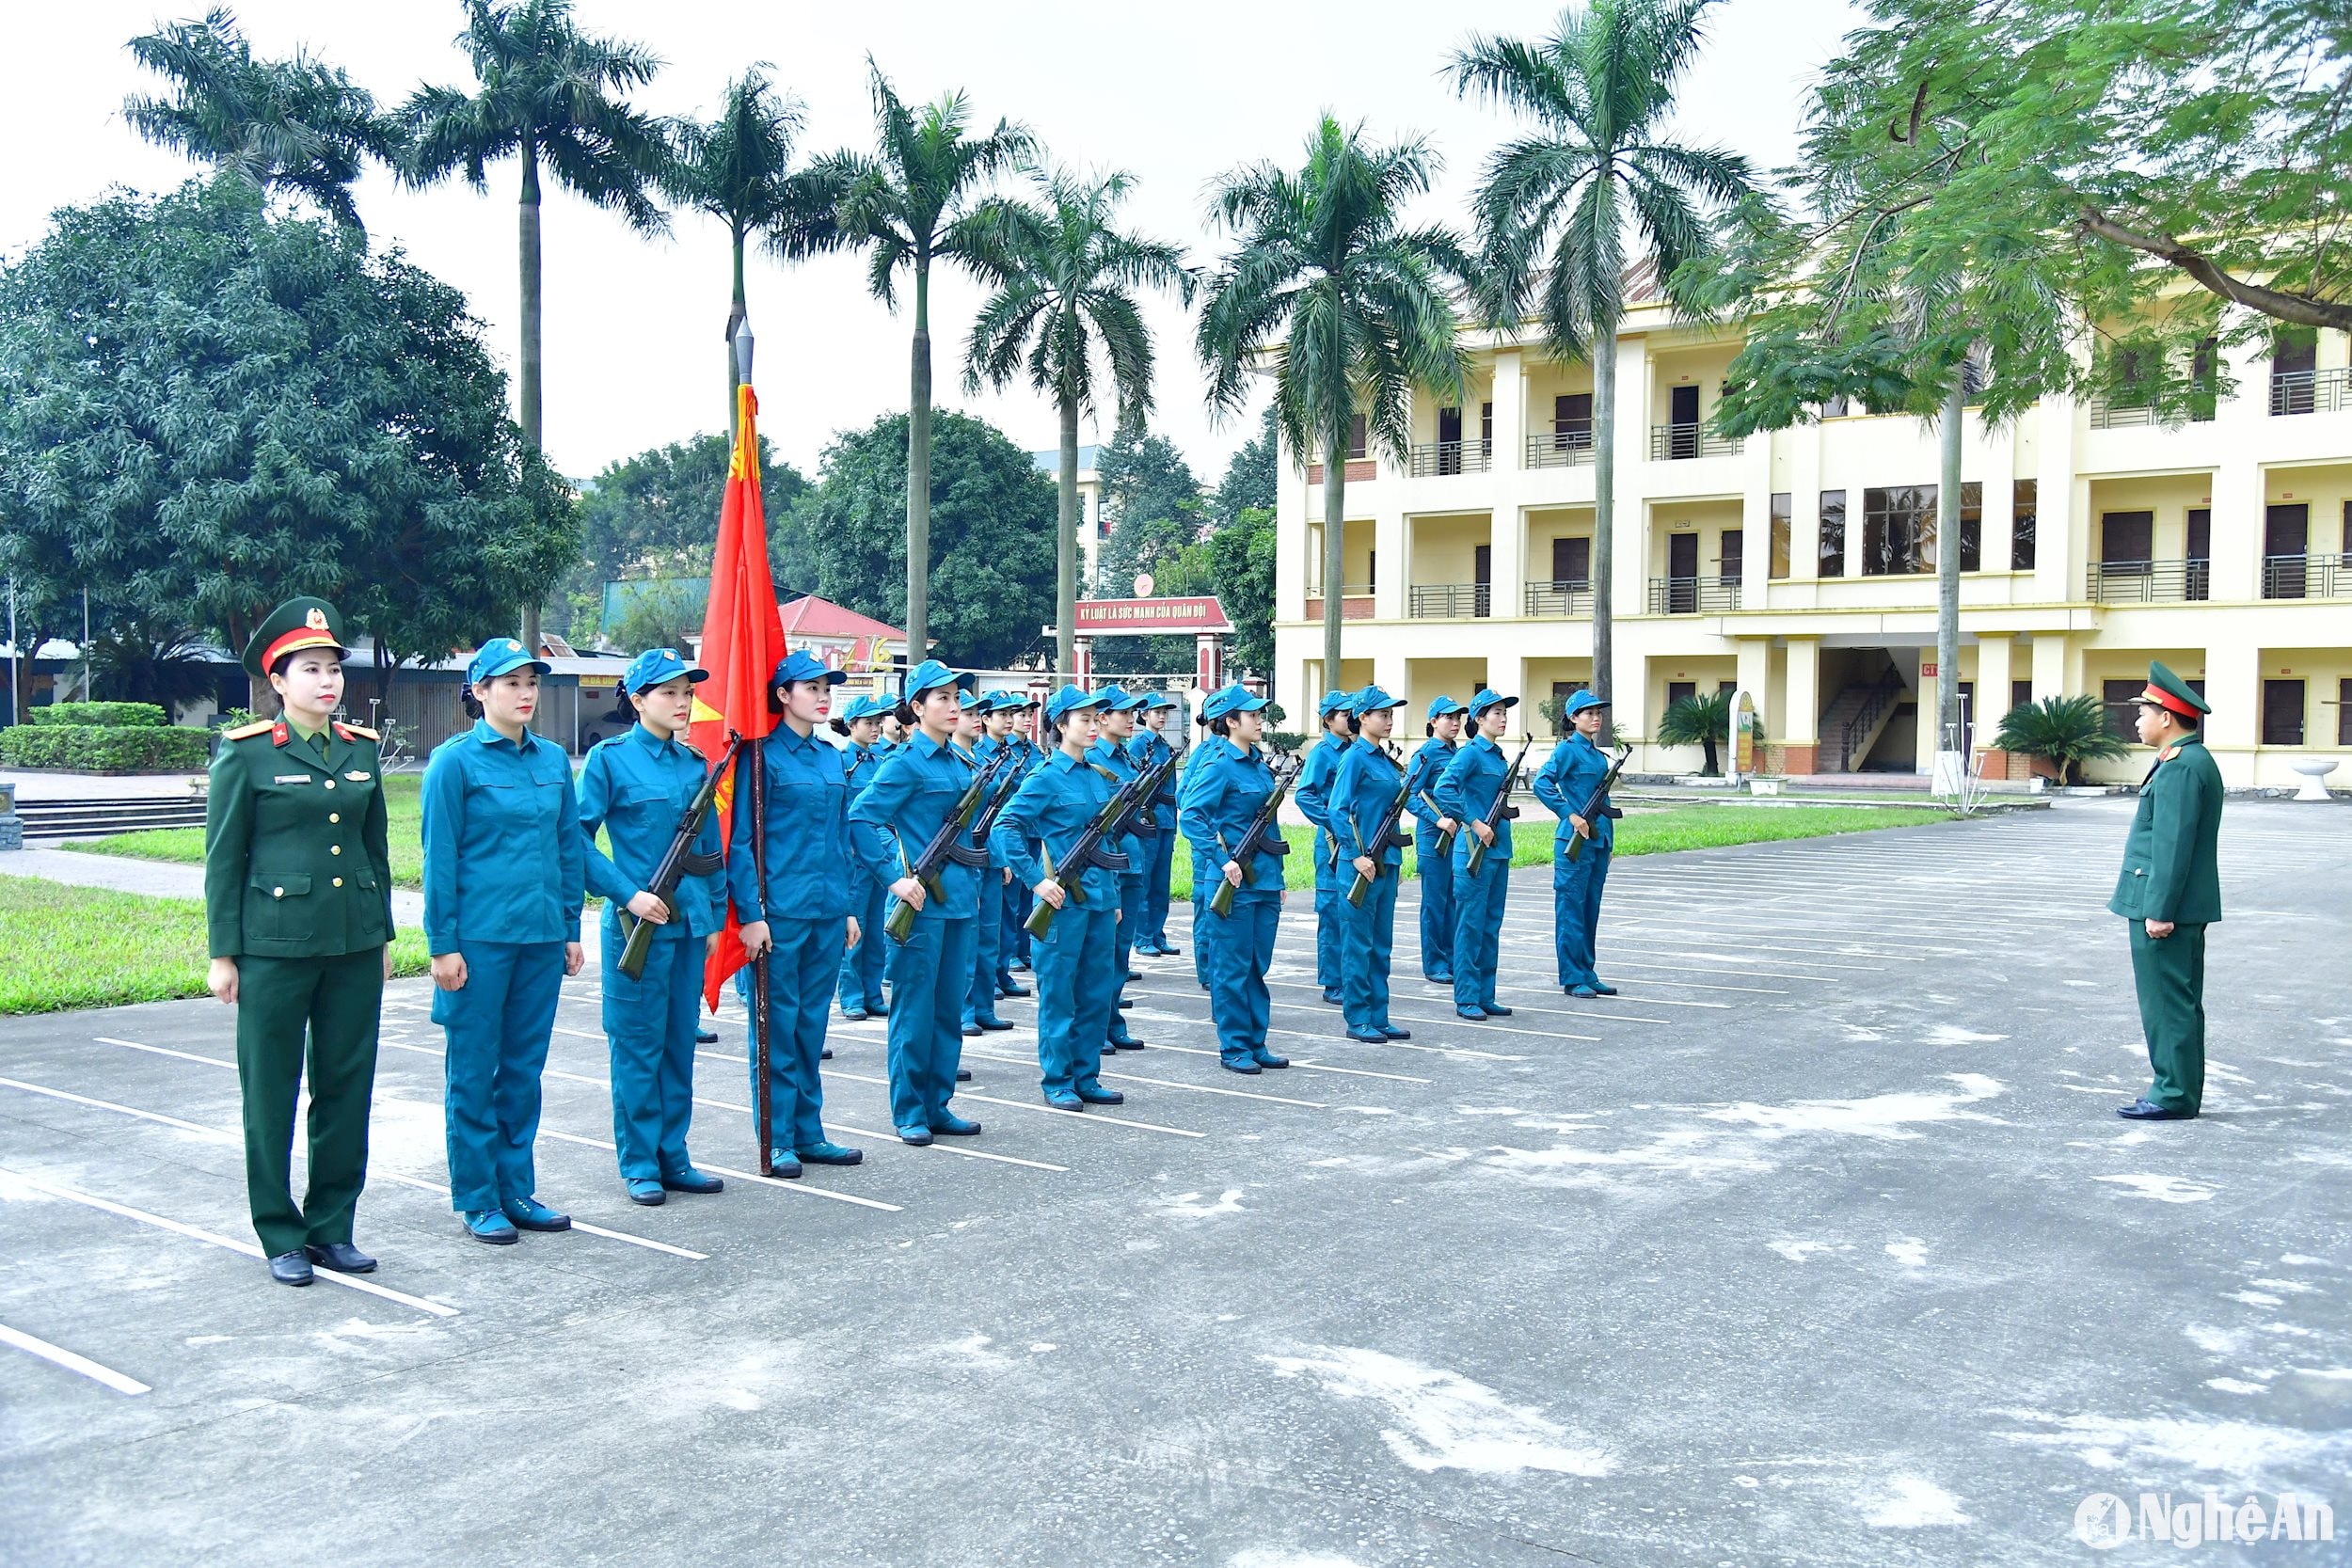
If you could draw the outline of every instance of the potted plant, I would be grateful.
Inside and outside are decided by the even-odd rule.
[[[1734,693],[1724,689],[1709,694],[1681,698],[1668,706],[1661,718],[1656,740],[1661,746],[1701,746],[1703,753],[1702,777],[1720,777],[1718,748],[1727,736]]]
[[[2081,768],[2086,762],[2118,758],[2128,754],[2128,745],[2111,730],[2104,705],[2092,695],[2056,696],[2013,707],[2003,719],[1993,743],[1995,749],[2026,756],[2061,785],[2078,785],[2086,782]]]

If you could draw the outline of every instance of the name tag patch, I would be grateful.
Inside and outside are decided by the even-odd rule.
[[[282,774],[274,776],[273,783],[278,784],[302,784],[311,782],[311,775],[305,773]]]

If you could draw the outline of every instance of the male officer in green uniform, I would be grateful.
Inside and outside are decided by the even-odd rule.
[[[224,732],[212,767],[207,811],[205,887],[212,994],[235,1007],[249,1205],[273,1279],[288,1286],[312,1283],[314,1263],[344,1273],[370,1273],[376,1262],[352,1245],[354,1213],[363,1186],[382,990],[389,970],[391,879],[377,734],[330,718],[343,693],[341,618],[322,600],[297,597],[271,611],[243,653],[244,668],[277,690],[282,716]],[[310,1086],[308,1194],[298,1207],[289,1192],[290,1154],[307,1042]]]
[[[2127,920],[2136,990],[2153,1074],[2151,1089],[2117,1115],[2134,1120],[2188,1119],[2199,1115],[2203,1085],[2205,1022],[2202,1000],[2206,927],[2222,917],[2216,849],[2224,791],[2218,768],[2201,740],[2199,726],[2210,705],[2158,661],[2138,702],[2137,732],[2141,742],[2159,749],[2143,784],[2111,911]]]

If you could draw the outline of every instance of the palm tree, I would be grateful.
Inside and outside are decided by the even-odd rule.
[[[747,316],[743,266],[747,241],[757,236],[781,259],[797,260],[827,247],[834,236],[834,210],[839,192],[818,169],[790,169],[795,140],[804,121],[802,104],[771,87],[763,63],[728,85],[719,115],[707,123],[681,118],[668,122],[674,158],[657,178],[660,187],[673,201],[712,216],[727,226],[731,238],[733,290],[725,329],[729,420],[734,421],[740,373],[736,361],[735,334]]]
[[[1210,376],[1211,405],[1229,412],[1247,401],[1248,374],[1263,361],[1273,369],[1276,419],[1294,453],[1321,452],[1324,467],[1324,684],[1340,679],[1345,474],[1353,417],[1362,411],[1368,438],[1402,463],[1409,446],[1409,399],[1416,387],[1458,399],[1465,367],[1448,279],[1466,280],[1473,269],[1457,237],[1442,228],[1410,229],[1402,222],[1405,202],[1426,192],[1439,161],[1421,138],[1388,147],[1367,146],[1361,127],[1343,128],[1327,114],[1307,144],[1307,164],[1295,174],[1265,162],[1231,170],[1216,182],[1211,219],[1237,241],[1213,278],[1196,335],[1196,349]]]
[[[662,62],[641,45],[582,34],[574,24],[570,0],[519,0],[509,6],[465,0],[468,22],[455,42],[468,53],[480,90],[469,96],[458,88],[421,87],[398,112],[408,140],[403,176],[413,187],[428,186],[461,169],[477,192],[486,192],[485,165],[512,154],[520,165],[518,422],[532,450],[542,450],[542,415],[540,170],[544,161],[559,183],[598,207],[620,212],[640,233],[663,232],[668,223],[647,190],[666,164],[670,150],[660,122],[629,106],[620,95],[651,80]],[[525,641],[536,648],[538,611],[535,602],[524,610]]]
[[[1719,775],[1718,743],[1727,741],[1735,693],[1727,689],[1681,698],[1671,704],[1661,717],[1656,742],[1662,747],[1701,746],[1703,752],[1702,776],[1711,777]]]
[[[1667,141],[1661,135],[1675,103],[1675,86],[1703,42],[1702,16],[1714,0],[1594,0],[1563,9],[1554,34],[1537,43],[1477,35],[1454,59],[1456,91],[1497,103],[1536,122],[1537,130],[1490,154],[1474,201],[1491,316],[1515,330],[1534,306],[1550,353],[1563,359],[1590,357],[1593,374],[1595,491],[1593,688],[1604,699],[1613,689],[1613,560],[1616,329],[1626,310],[1629,230],[1671,293],[1679,268],[1713,246],[1701,205],[1735,201],[1753,189],[1748,163],[1731,150]]]
[[[377,117],[374,100],[342,71],[300,52],[288,61],[256,61],[230,10],[215,7],[199,22],[176,22],[131,40],[128,47],[138,63],[169,81],[169,97],[131,96],[125,103],[126,119],[147,139],[214,166],[218,174],[261,193],[286,192],[306,196],[335,221],[353,230],[362,227],[349,192],[370,156],[390,164],[400,155],[397,131]]]
[[[977,392],[984,383],[1001,388],[1025,367],[1030,386],[1055,399],[1060,430],[1057,670],[1066,678],[1073,676],[1077,553],[1077,438],[1080,412],[1098,408],[1092,364],[1098,347],[1110,371],[1120,423],[1141,420],[1152,406],[1153,344],[1131,290],[1140,287],[1174,288],[1189,305],[1197,281],[1179,246],[1122,232],[1114,226],[1115,212],[1132,184],[1124,172],[1090,179],[1041,170],[1035,174],[1043,204],[998,203],[990,211],[999,226],[997,288],[974,323],[967,345],[965,387]]]
[[[2005,716],[1991,745],[1996,750],[2040,759],[2050,766],[2061,785],[2083,783],[2083,763],[2124,757],[2129,748],[2118,734],[2105,705],[2094,695],[2053,696],[2037,703],[2019,704]]]
[[[943,259],[987,277],[994,249],[994,225],[979,209],[981,191],[993,178],[1033,156],[1035,143],[1028,130],[1002,119],[986,135],[976,135],[968,100],[959,91],[913,110],[902,103],[869,55],[869,85],[876,124],[876,151],[871,155],[836,153],[818,166],[841,189],[835,214],[841,244],[869,248],[868,277],[872,294],[895,309],[898,271],[911,274],[914,296],[907,498],[907,645],[910,663],[924,658],[927,646],[931,385],[929,293],[932,263]]]

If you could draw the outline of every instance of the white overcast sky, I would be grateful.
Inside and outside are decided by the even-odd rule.
[[[587,29],[644,42],[668,63],[640,102],[654,113],[712,112],[724,80],[758,60],[807,105],[806,150],[870,143],[864,59],[869,51],[909,101],[961,87],[979,115],[1025,120],[1057,160],[1133,173],[1130,222],[1213,263],[1219,245],[1202,219],[1204,186],[1218,171],[1264,157],[1294,166],[1320,111],[1364,121],[1380,139],[1426,134],[1446,163],[1424,216],[1456,221],[1483,157],[1510,129],[1499,113],[1456,100],[1437,73],[1473,29],[1534,37],[1549,29],[1558,7],[1536,0],[1498,0],[1461,8],[1366,0],[1343,7],[1290,0],[1196,0],[1168,8],[1104,2],[827,4],[579,0]],[[723,426],[727,245],[716,223],[680,214],[671,237],[648,240],[550,185],[545,214],[546,446],[559,469],[580,478],[641,449]],[[121,117],[124,95],[151,87],[122,45],[158,22],[200,13],[201,0],[11,5],[0,98],[0,144],[17,150],[0,184],[0,250],[14,256],[40,239],[54,207],[92,201],[111,185],[167,190],[189,174],[185,162],[139,141]],[[910,324],[866,295],[861,261],[836,256],[792,269],[755,259],[748,281],[764,431],[783,455],[810,474],[829,436],[906,404]],[[1769,168],[1791,158],[1806,85],[1860,12],[1843,0],[1730,0],[1713,14],[1711,44],[1687,82],[1678,129],[1687,138],[1727,143]],[[419,194],[373,171],[356,195],[373,235],[467,293],[510,372],[516,317],[516,169],[494,165],[486,198],[457,182]],[[454,0],[379,0],[368,5],[246,0],[233,7],[259,54],[276,56],[306,44],[391,103],[425,81],[470,87]],[[1212,483],[1255,418],[1214,422],[1202,404],[1186,315],[1170,301],[1152,307],[1161,364],[1155,421]],[[962,339],[980,293],[966,279],[935,281],[932,324],[939,402],[978,413],[1033,450],[1055,444],[1053,409],[1026,390],[965,397],[959,379]]]

